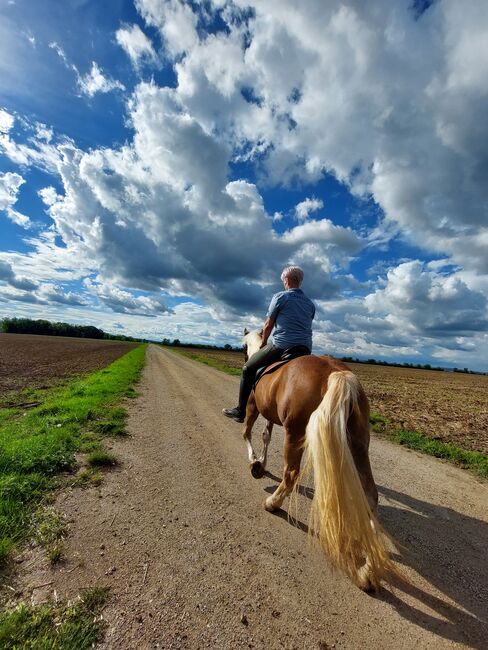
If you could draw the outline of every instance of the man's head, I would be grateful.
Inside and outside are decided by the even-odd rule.
[[[282,270],[281,279],[286,289],[293,288],[299,288],[303,281],[304,273],[302,269],[298,266],[289,266]]]

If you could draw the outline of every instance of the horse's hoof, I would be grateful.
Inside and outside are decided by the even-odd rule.
[[[267,498],[264,502],[263,504],[266,511],[271,512],[271,513],[276,511],[279,508],[276,508],[270,498]]]
[[[379,590],[377,588],[369,576],[369,572],[367,567],[363,565],[359,570],[357,578],[357,586],[364,592],[370,594],[375,593]]]
[[[260,461],[256,460],[250,464],[250,468],[253,478],[258,479],[259,479],[263,477],[265,473],[265,469]]]

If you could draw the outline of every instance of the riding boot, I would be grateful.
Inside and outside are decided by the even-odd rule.
[[[239,399],[238,406],[232,409],[223,409],[223,414],[232,419],[238,422],[243,422],[245,418],[247,403],[253,387],[254,379],[254,373],[244,366],[244,368],[241,377],[239,393]]]
[[[239,394],[238,408],[243,417],[245,416],[247,404],[248,400],[253,388],[255,373],[251,372],[249,369],[245,368],[241,376]]]

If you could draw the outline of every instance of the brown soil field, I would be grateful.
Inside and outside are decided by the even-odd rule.
[[[130,342],[20,334],[0,334],[0,400],[5,399],[11,391],[17,391],[29,388],[45,388],[60,380],[100,369],[108,365],[139,344]]]
[[[370,399],[371,409],[388,419],[392,428],[400,428],[419,432],[444,442],[450,442],[464,449],[488,454],[488,376],[434,371],[365,364],[350,363],[351,370],[358,375]],[[181,349],[217,360],[229,367],[240,368],[244,362],[243,354],[239,352],[181,348]]]

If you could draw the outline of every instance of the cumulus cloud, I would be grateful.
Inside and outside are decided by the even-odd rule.
[[[0,174],[0,210],[3,210],[11,221],[24,228],[28,228],[31,224],[30,219],[26,216],[13,209],[13,205],[17,202],[17,197],[20,186],[25,183],[25,179],[17,173],[8,172],[4,174]]]
[[[14,122],[14,117],[5,110],[0,110],[0,133],[5,134],[9,132],[13,126]]]
[[[0,260],[0,280],[14,288],[23,291],[31,291],[37,288],[38,285],[25,277],[19,277],[14,271],[8,262]]]
[[[146,35],[137,24],[123,26],[116,33],[116,38],[117,42],[125,51],[129,57],[133,65],[137,67],[142,63],[153,63],[157,62],[158,58],[155,50],[150,39]]]
[[[87,272],[97,280],[87,287],[98,301],[127,316],[154,313],[169,319],[159,303],[149,304],[139,298],[155,299],[161,289],[174,296],[197,296],[212,308],[212,318],[227,323],[262,312],[283,266],[291,260],[306,267],[306,288],[319,304],[317,341],[345,352],[413,355],[423,351],[439,355],[460,345],[469,354],[469,339],[478,341],[485,326],[488,229],[486,92],[488,8],[477,0],[466,10],[453,0],[434,3],[422,12],[415,11],[410,0],[395,3],[315,0],[249,3],[243,1],[188,3],[175,0],[136,0],[136,7],[148,27],[158,29],[167,62],[172,65],[177,80],[172,88],[141,82],[127,101],[127,120],[133,135],[123,146],[83,151],[71,142],[60,143],[39,128],[34,143],[20,145],[11,136],[13,117],[0,112],[0,148],[13,162],[47,167],[58,176],[61,191],[48,186],[39,191],[58,238],[33,240],[39,267],[53,283],[64,262],[80,278]],[[278,213],[268,214],[261,192],[263,187],[316,182],[331,173],[357,197],[372,199],[379,208],[380,222],[373,226],[360,216],[347,227],[319,216],[324,203],[310,194],[294,208],[298,224],[291,228]],[[386,248],[393,237],[413,243],[445,261],[425,266],[420,261],[384,262],[391,267],[387,275],[364,286],[348,274],[348,264],[365,249]],[[154,59],[154,47],[138,26],[123,26],[115,36],[135,65]],[[58,45],[51,45],[79,80],[83,79],[89,96],[117,84],[93,63],[91,72],[82,78]],[[253,164],[256,181],[236,177],[235,162]],[[33,261],[17,258],[20,270]]]
[[[116,90],[124,91],[125,87],[120,81],[116,80],[105,74],[96,62],[92,60],[91,69],[86,74],[82,75],[77,67],[68,58],[63,48],[55,41],[49,43],[49,48],[53,49],[62,61],[65,67],[73,72],[76,78],[78,89],[82,95],[85,95],[91,98],[98,93],[107,93]]]
[[[90,293],[97,296],[101,302],[115,312],[122,313],[153,317],[168,311],[168,309],[161,297],[153,297],[142,295],[136,296],[129,292],[112,285],[95,283],[88,279],[85,284]]]
[[[81,93],[91,97],[98,93],[107,93],[114,90],[125,90],[124,86],[120,81],[115,80],[104,74],[101,69],[94,60],[89,73],[79,77],[78,84]]]
[[[311,198],[307,198],[303,201],[297,204],[295,208],[295,213],[296,217],[299,221],[303,221],[307,220],[310,214],[319,210],[323,208],[324,204],[322,200],[313,197]]]
[[[470,289],[458,275],[447,275],[428,269],[421,261],[410,261],[399,265],[388,272],[385,286],[366,297],[365,304],[369,311],[382,317],[397,331],[401,331],[424,337],[441,337],[464,336],[474,332],[484,332],[488,326],[487,298],[483,293]]]

